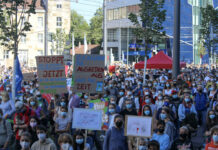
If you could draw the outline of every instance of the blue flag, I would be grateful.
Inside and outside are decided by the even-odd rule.
[[[22,90],[21,85],[23,78],[22,71],[21,70],[19,60],[17,55],[16,61],[15,59],[16,63],[15,61],[16,65],[16,71],[15,69],[16,73],[15,72],[16,76],[16,84],[15,82],[16,86],[15,96],[19,95],[18,94],[18,92]]]

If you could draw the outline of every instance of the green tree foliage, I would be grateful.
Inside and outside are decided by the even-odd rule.
[[[142,39],[145,41],[146,47],[145,49],[147,52],[148,48],[148,44],[151,44],[157,42],[157,37],[160,38],[164,35],[164,32],[161,33],[160,31],[164,30],[163,29],[162,23],[165,21],[166,11],[167,10],[163,10],[164,0],[141,0],[139,16],[138,16],[135,14],[131,13],[129,14],[129,18],[131,21],[135,26],[134,32],[136,35],[138,39]],[[139,17],[140,19],[137,18]]]
[[[214,9],[213,6],[209,5],[208,4],[206,8],[201,8],[202,18],[202,27],[200,31],[201,35],[201,37],[203,40],[203,45],[207,48],[209,56],[210,58],[211,54],[211,47],[216,45],[218,42],[218,10]],[[211,33],[212,35],[211,31],[213,31],[213,34],[216,35],[212,40],[211,36],[212,37]]]
[[[91,20],[90,25],[90,30],[88,38],[91,42],[93,44],[101,44],[102,40],[103,28],[102,29],[103,19],[103,12],[102,8],[101,8],[97,9],[97,10],[94,16]]]
[[[57,29],[55,34],[52,34],[52,50],[56,52],[58,54],[62,54],[62,52],[63,52],[66,45],[66,41],[68,40],[68,36],[65,32],[64,30],[58,29]]]
[[[78,46],[79,42],[83,42],[84,38],[84,33],[88,33],[89,31],[89,26],[87,22],[86,21],[83,16],[79,15],[76,11],[73,10],[71,13],[71,33],[74,32],[75,41],[75,45]],[[72,36],[71,34],[70,36]]]
[[[32,27],[29,21],[31,14],[35,14],[35,10],[36,0],[1,0],[0,3],[0,21],[1,19],[0,28],[0,43],[9,50],[10,50],[14,49],[16,52],[19,41],[22,36],[26,36],[25,32],[30,31],[31,27]]]

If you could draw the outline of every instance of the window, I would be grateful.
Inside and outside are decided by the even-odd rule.
[[[3,58],[6,59],[10,58],[9,57],[9,51],[8,50],[4,50]]]
[[[120,18],[123,19],[127,18],[127,9],[126,8],[128,7],[124,7],[120,8]]]
[[[21,37],[20,41],[21,39],[21,43],[26,43],[26,36],[21,36]]]
[[[39,43],[43,43],[43,34],[42,33],[38,33],[38,41]]]
[[[109,42],[113,42],[117,41],[117,30],[115,29],[108,29],[108,40]]]
[[[114,20],[119,19],[119,9],[114,9],[114,19],[113,17]]]
[[[114,16],[113,12],[113,8],[112,10],[108,10],[108,20],[113,20]]]
[[[62,26],[62,18],[61,17],[57,17],[57,20],[56,25],[60,27]]]
[[[19,50],[18,52],[18,56],[21,63],[26,64],[28,61],[28,50]]]
[[[62,5],[61,4],[57,4],[57,8],[60,8],[58,9],[62,8]]]
[[[43,17],[38,17],[38,27],[43,27]]]

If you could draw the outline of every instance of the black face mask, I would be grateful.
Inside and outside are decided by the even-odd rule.
[[[197,90],[201,93],[202,93],[202,89]]]
[[[118,121],[115,123],[118,128],[121,128],[123,124],[123,122],[122,121]]]
[[[164,131],[164,130],[165,129],[161,128],[157,130],[161,133],[165,132]]]
[[[186,138],[187,140],[188,135],[186,134],[180,134],[180,137],[185,140]]]

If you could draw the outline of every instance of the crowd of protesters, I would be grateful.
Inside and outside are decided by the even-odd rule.
[[[75,93],[68,85],[68,93],[51,95],[47,97],[40,92],[39,85],[36,73],[35,74],[35,79],[31,81],[26,81],[22,83],[22,89],[16,99],[12,99],[12,68],[2,70],[0,88],[1,93],[0,100],[0,149],[11,150],[60,150],[126,150],[192,150],[197,149],[214,150],[218,150],[218,114],[217,83],[218,71],[214,68],[210,70],[206,68],[186,68],[182,70],[180,75],[175,79],[173,79],[171,70],[147,70],[146,81],[143,81],[143,71],[137,70],[131,67],[117,67],[115,72],[110,73],[105,70],[104,88],[105,94],[83,93]],[[72,129],[73,113],[73,108],[88,108],[89,100],[102,99],[109,99],[107,114],[109,127],[107,131],[88,131],[86,136],[84,130],[76,129]],[[152,117],[152,123],[153,135],[149,138],[126,137],[124,134],[125,118],[126,115],[130,115]],[[200,131],[204,141],[199,145],[195,145],[192,138]],[[67,77],[69,81],[72,75],[69,69]]]

